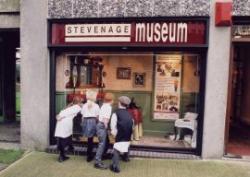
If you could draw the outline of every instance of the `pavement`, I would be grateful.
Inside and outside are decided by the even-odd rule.
[[[8,150],[9,149],[17,150],[21,149],[21,144],[20,143],[6,142],[1,142],[0,140],[0,149],[4,149]]]
[[[19,143],[20,141],[20,124],[18,123],[11,123],[7,124],[7,123],[5,124],[0,124],[0,141],[2,142],[6,142]]]
[[[111,177],[115,176],[120,177],[250,177],[250,162],[222,160],[180,160],[144,158],[131,158],[131,162],[121,162],[121,173],[115,174],[108,170],[99,170],[94,168],[93,163],[86,163],[86,156],[70,156],[69,160],[63,163],[57,162],[57,154],[50,154],[43,152],[30,152],[21,159],[17,161],[4,170],[0,172],[0,177],[71,177]],[[110,160],[105,160],[105,164],[110,164]]]
[[[6,168],[12,163],[16,161],[18,159],[23,156],[24,152],[24,151],[20,149],[20,145],[19,144],[5,143],[0,142],[0,172]]]
[[[7,165],[5,164],[0,163],[0,171],[1,171],[7,167]]]

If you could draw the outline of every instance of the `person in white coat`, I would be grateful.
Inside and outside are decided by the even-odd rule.
[[[81,100],[79,97],[75,97],[73,100],[73,102],[71,103],[57,115],[56,119],[57,119],[56,127],[55,132],[55,137],[57,137],[58,141],[59,158],[58,159],[59,162],[62,162],[70,158],[65,155],[65,148],[68,146],[72,147],[72,143],[73,125],[73,120],[76,116],[81,110]]]
[[[110,170],[116,173],[120,173],[119,160],[120,154],[127,156],[127,157],[124,157],[125,161],[128,161],[128,155],[133,126],[133,119],[132,114],[128,112],[127,108],[131,101],[129,100],[131,99],[126,96],[123,96],[119,97],[118,109],[113,114],[111,118],[111,133],[115,138],[115,142],[113,148],[113,152],[112,163],[110,166]]]

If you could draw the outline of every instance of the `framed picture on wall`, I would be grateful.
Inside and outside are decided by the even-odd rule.
[[[118,67],[117,70],[117,79],[123,79],[130,80],[131,78],[131,68],[127,67]]]
[[[140,73],[136,72],[134,73],[133,74],[133,87],[145,87],[146,77],[146,73]]]

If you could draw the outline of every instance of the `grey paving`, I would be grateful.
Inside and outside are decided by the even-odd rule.
[[[5,164],[1,164],[0,162],[0,171],[1,171],[7,167],[7,165]]]
[[[12,149],[17,150],[21,149],[21,144],[20,143],[6,142],[1,142],[0,140],[0,149]]]
[[[12,124],[0,124],[0,142],[16,142],[14,143],[20,142],[20,124],[16,123]]]
[[[65,162],[61,163],[57,163],[57,155],[50,154],[38,152],[34,152],[27,155],[17,163],[8,168],[0,174],[0,177],[15,177],[13,176],[22,177],[73,177],[114,177],[118,176],[123,177],[189,177],[249,177],[250,171],[250,164],[248,163],[237,162],[219,161],[215,161],[211,160],[207,161],[199,160],[173,160],[145,158],[132,158],[130,162],[126,163],[121,161],[121,173],[117,174],[110,172],[110,170],[101,170],[93,168],[93,163],[87,163],[83,157],[75,156],[71,156],[69,160]],[[111,161],[105,160],[104,163],[108,165]]]

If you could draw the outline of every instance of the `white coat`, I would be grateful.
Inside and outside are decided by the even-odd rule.
[[[57,121],[55,132],[55,137],[66,138],[72,135],[73,133],[73,118],[81,111],[81,107],[79,105],[76,105],[69,107],[61,111],[58,116],[58,119],[62,119]]]

